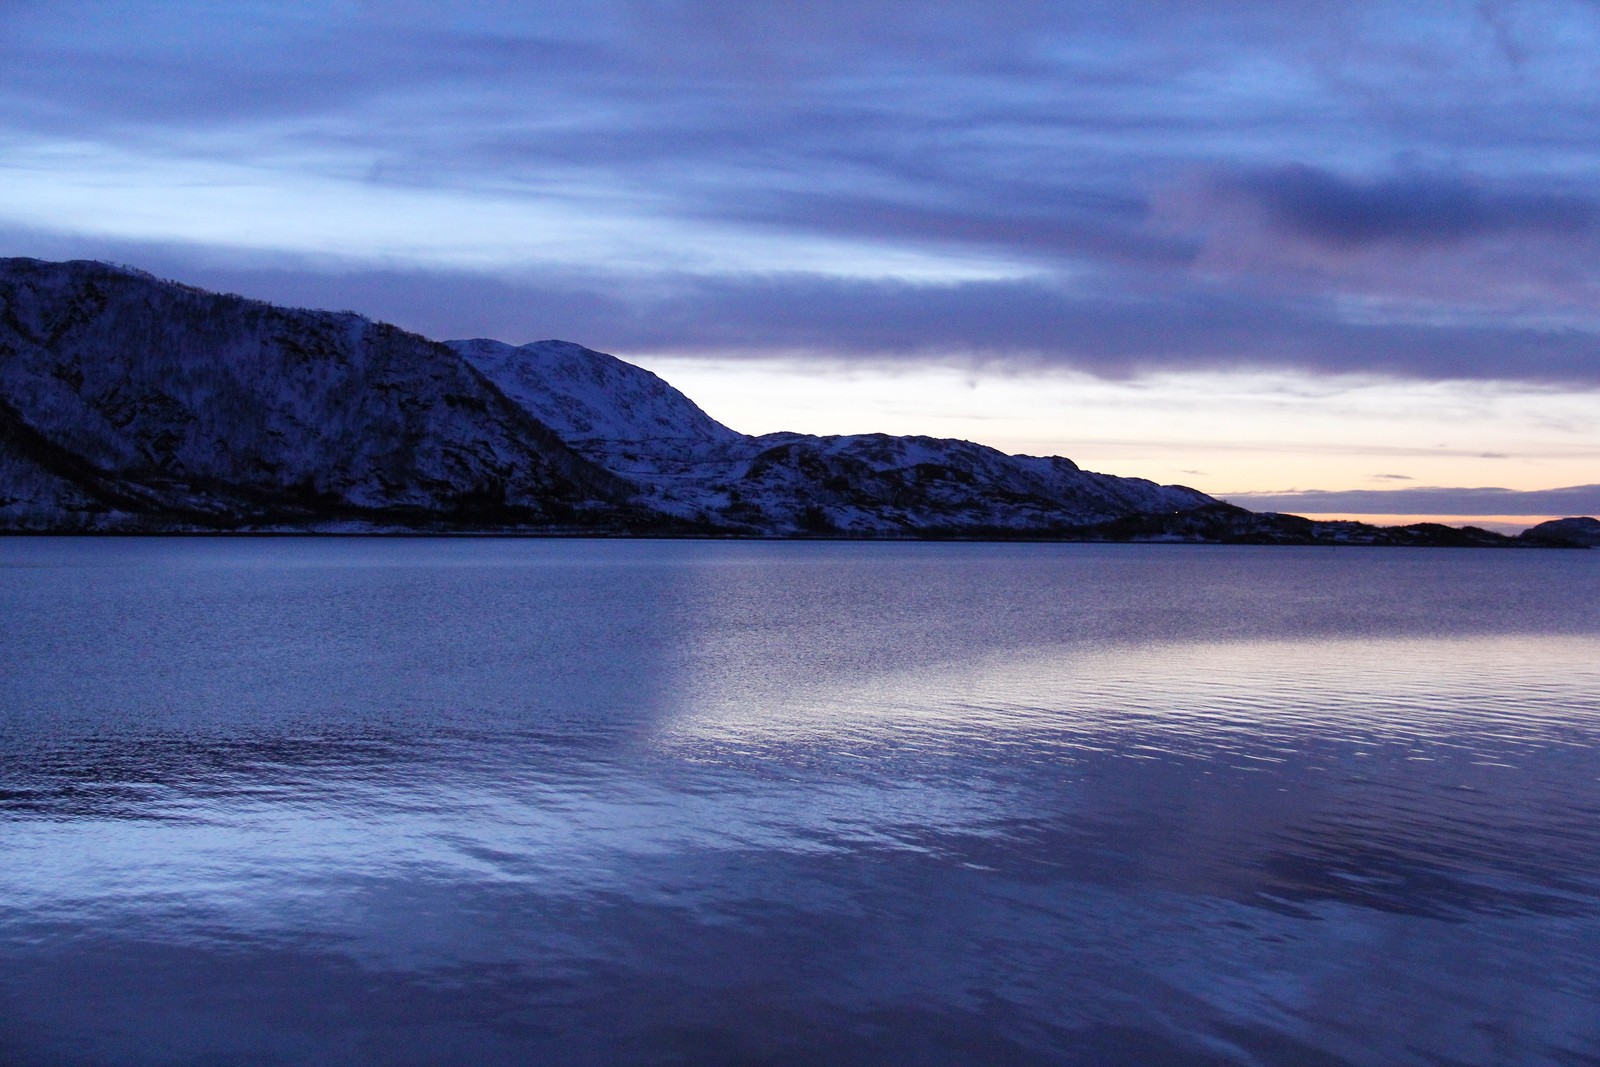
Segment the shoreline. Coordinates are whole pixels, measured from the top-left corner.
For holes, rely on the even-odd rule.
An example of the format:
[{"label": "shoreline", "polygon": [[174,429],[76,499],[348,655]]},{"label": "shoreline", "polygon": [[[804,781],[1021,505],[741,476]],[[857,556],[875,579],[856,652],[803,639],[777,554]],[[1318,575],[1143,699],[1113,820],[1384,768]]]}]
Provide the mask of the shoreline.
[{"label": "shoreline", "polygon": [[429,530],[406,529],[332,530],[300,529],[263,530],[257,529],[74,530],[28,529],[0,530],[0,538],[75,538],[98,539],[170,538],[449,540],[557,540],[780,543],[926,544],[957,543],[986,544],[1044,544],[1226,546],[1255,546],[1297,548],[1335,548],[1564,549],[1588,550],[1592,547],[1578,542],[1495,534],[1479,530],[1481,539],[1469,533],[1477,528],[1442,527],[1451,533],[1431,536],[1427,533],[1412,535],[1410,527],[1375,527],[1380,535],[1394,533],[1390,539],[1300,539],[1241,536],[1222,539],[1166,536],[1134,537],[1059,536],[1046,533],[901,535],[897,534],[782,534],[633,532],[597,529]]}]

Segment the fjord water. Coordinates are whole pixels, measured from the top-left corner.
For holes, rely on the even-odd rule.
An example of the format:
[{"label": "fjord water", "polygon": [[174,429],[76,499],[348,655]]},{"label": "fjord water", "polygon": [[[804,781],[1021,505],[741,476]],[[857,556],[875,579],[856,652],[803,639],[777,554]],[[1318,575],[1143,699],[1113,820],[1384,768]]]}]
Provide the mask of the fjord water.
[{"label": "fjord water", "polygon": [[329,539],[34,539],[0,540],[0,1064],[1580,1064],[1600,1061],[1600,552],[1147,546]]}]

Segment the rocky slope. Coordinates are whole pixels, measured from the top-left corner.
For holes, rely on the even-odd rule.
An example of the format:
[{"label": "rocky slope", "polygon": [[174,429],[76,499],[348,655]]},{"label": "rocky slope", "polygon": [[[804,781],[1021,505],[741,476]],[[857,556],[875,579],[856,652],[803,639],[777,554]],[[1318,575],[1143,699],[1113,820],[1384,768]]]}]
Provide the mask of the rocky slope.
[{"label": "rocky slope", "polygon": [[554,428],[573,448],[597,464],[636,483],[649,506],[689,522],[755,534],[833,533],[928,536],[1058,532],[1137,514],[1170,513],[1213,503],[1210,497],[1191,489],[1082,471],[1070,459],[1013,456],[967,441],[876,434],[820,437],[790,432],[747,437],[717,422],[655,374],[604,354],[556,340],[515,347],[477,338],[449,344],[511,398]]},{"label": "rocky slope", "polygon": [[0,259],[0,527],[70,530],[335,526],[342,522],[428,528],[477,524],[538,526],[631,521],[626,508],[617,509],[632,487],[575,454],[544,424],[512,402],[448,347],[353,314],[295,310],[164,282],[139,272],[91,262],[53,263]]}]

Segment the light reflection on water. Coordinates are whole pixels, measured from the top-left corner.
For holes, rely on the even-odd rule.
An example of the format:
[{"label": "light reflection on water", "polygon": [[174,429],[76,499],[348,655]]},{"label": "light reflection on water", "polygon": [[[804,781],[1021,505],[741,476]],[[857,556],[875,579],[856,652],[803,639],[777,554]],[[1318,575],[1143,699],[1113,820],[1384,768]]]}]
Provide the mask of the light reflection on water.
[{"label": "light reflection on water", "polygon": [[0,1063],[716,1063],[1567,1063],[1600,1061],[1600,599],[1596,554],[1000,545],[686,544],[493,541],[0,541]]}]

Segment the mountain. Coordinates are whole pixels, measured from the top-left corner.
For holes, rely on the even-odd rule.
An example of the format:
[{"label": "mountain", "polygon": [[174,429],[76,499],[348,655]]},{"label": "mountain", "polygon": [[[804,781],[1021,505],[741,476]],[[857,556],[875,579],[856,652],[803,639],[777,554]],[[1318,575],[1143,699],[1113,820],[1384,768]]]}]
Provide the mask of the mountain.
[{"label": "mountain", "polygon": [[1581,516],[1545,521],[1525,530],[1520,536],[1528,540],[1566,546],[1591,547],[1600,547],[1600,521],[1593,517]]},{"label": "mountain", "polygon": [[603,441],[687,440],[709,443],[731,442],[744,437],[711,418],[685,395],[648,370],[570,342],[551,340],[516,347],[490,339],[445,342],[519,405],[557,431],[569,443],[588,446]]},{"label": "mountain", "polygon": [[116,530],[269,526],[322,527],[343,523],[424,528],[515,525],[533,527],[629,523],[632,486],[574,453],[550,428],[513,402],[448,347],[354,314],[296,310],[165,282],[144,273],[98,263],[0,259],[0,525],[11,529]]},{"label": "mountain", "polygon": [[1067,459],[1011,456],[969,442],[875,435],[820,437],[789,433],[750,437],[720,424],[656,375],[607,355],[557,340],[515,348],[489,339],[440,344],[355,314],[291,309],[201,290],[104,263],[0,259],[0,528],[97,531],[192,529],[518,529],[676,533],[925,535],[1050,534],[1153,511],[1171,512],[1211,502],[1193,490],[1083,472]]},{"label": "mountain", "polygon": [[713,420],[687,397],[647,370],[569,342],[546,341],[515,347],[485,339],[447,342],[504,392],[549,425],[581,455],[641,487],[641,499],[654,509],[689,522],[751,534],[838,533],[842,534],[965,535],[1061,532],[1145,512],[1172,513],[1214,502],[1193,489],[1082,471],[1067,458],[1014,456],[967,441],[877,434],[820,437],[796,433],[745,436]]},{"label": "mountain", "polygon": [[579,345],[551,340],[517,347],[486,339],[441,343],[349,313],[293,309],[201,290],[104,263],[0,259],[0,530],[141,532],[191,530],[390,530],[787,536],[1010,537],[1340,544],[1547,545],[1575,543],[1592,532],[1582,519],[1520,539],[1433,525],[1388,529],[1248,512],[1187,488],[1087,472],[1066,458],[1015,456],[967,441],[882,435],[741,434],[719,423],[654,373]]}]

